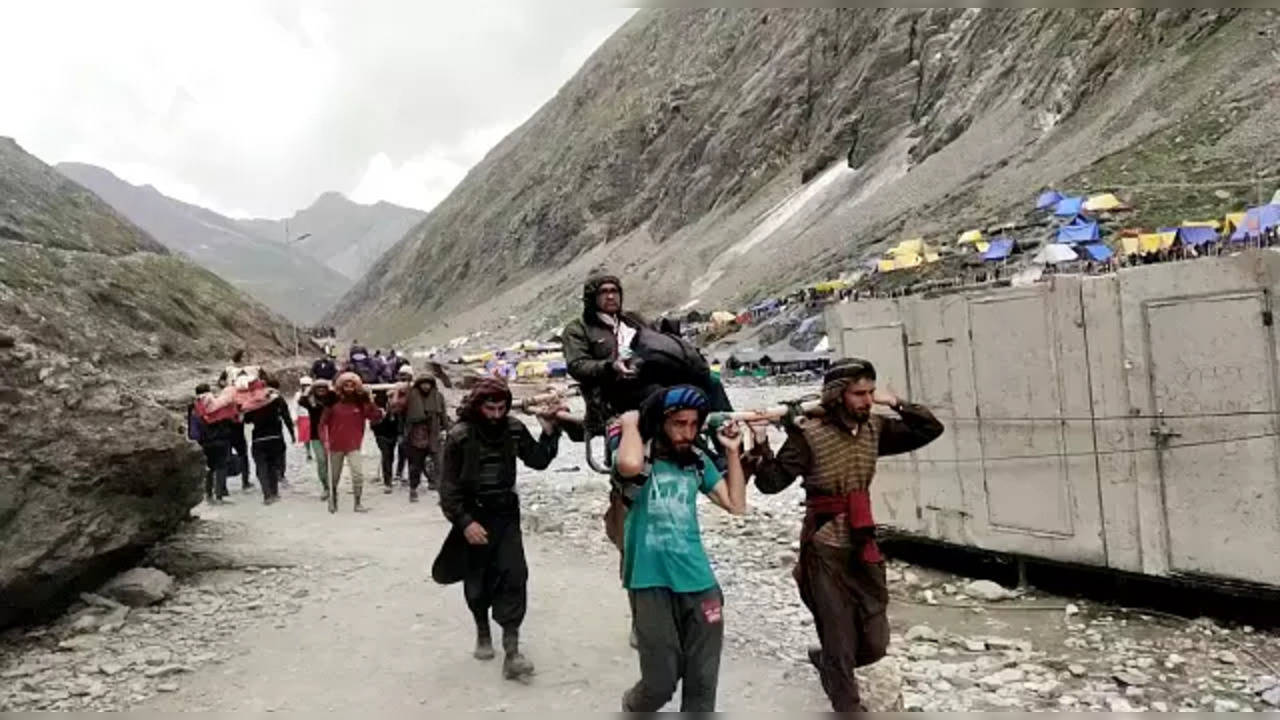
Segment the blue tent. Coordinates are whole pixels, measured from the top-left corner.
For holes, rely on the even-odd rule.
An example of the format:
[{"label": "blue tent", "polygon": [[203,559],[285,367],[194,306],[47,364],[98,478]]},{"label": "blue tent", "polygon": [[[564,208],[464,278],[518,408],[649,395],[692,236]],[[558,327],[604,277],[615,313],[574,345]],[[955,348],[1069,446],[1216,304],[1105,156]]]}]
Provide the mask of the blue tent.
[{"label": "blue tent", "polygon": [[984,261],[996,261],[1005,259],[1010,255],[1014,247],[1014,240],[1004,237],[997,237],[990,241],[988,249],[982,256]]},{"label": "blue tent", "polygon": [[1259,238],[1263,232],[1269,228],[1280,226],[1280,205],[1270,204],[1247,209],[1244,218],[1230,238],[1234,241],[1241,241],[1247,238]]},{"label": "blue tent", "polygon": [[1039,196],[1036,202],[1036,209],[1039,210],[1047,209],[1056,205],[1063,199],[1062,195],[1055,191],[1051,190],[1043,193]]},{"label": "blue tent", "polygon": [[1054,214],[1060,216],[1068,217],[1080,214],[1083,210],[1084,197],[1076,196],[1078,197],[1065,197],[1058,201],[1055,207]]},{"label": "blue tent", "polygon": [[1068,244],[1098,240],[1101,236],[1096,222],[1082,222],[1078,219],[1070,224],[1060,227],[1057,232],[1056,242]]},{"label": "blue tent", "polygon": [[1110,259],[1113,255],[1111,248],[1104,244],[1100,243],[1091,243],[1082,246],[1089,260],[1100,262],[1104,262]]},{"label": "blue tent", "polygon": [[1208,227],[1181,227],[1177,229],[1177,239],[1183,246],[1194,247],[1214,242],[1218,239],[1218,233],[1214,228]]}]

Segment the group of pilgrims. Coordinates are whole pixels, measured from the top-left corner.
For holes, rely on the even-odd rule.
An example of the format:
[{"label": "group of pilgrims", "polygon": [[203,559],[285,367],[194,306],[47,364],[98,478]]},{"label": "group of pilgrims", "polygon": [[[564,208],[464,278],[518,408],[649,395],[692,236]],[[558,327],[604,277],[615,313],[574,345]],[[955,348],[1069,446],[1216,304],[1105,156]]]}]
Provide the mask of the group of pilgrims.
[{"label": "group of pilgrims", "polygon": [[[394,418],[378,448],[408,446],[413,499],[428,460],[438,473],[439,506],[452,527],[431,568],[433,580],[442,584],[460,583],[477,632],[473,656],[481,662],[496,659],[492,623],[501,629],[502,673],[508,680],[527,681],[535,667],[521,651],[519,635],[526,614],[528,570],[523,547],[517,479],[518,465],[542,471],[556,458],[562,434],[582,444],[603,436],[611,487],[603,531],[619,552],[619,575],[629,599],[631,644],[639,656],[640,679],[620,697],[623,712],[655,712],[667,705],[679,686],[681,712],[715,711],[724,632],[723,595],[703,545],[697,510],[698,495],[734,516],[747,512],[750,483],[765,495],[781,492],[801,478],[806,499],[794,576],[801,599],[812,614],[819,643],[807,652],[834,711],[865,711],[854,670],[884,658],[889,641],[885,564],[876,543],[870,489],[879,456],[913,452],[942,435],[943,427],[929,410],[878,388],[875,367],[863,359],[839,359],[825,374],[817,408],[791,403],[779,421],[787,437],[775,454],[770,445],[765,421],[734,421],[726,392],[692,347],[668,328],[623,310],[622,282],[615,276],[598,274],[584,284],[582,315],[567,325],[562,336],[569,374],[579,383],[586,405],[585,418],[574,418],[558,399],[531,409],[538,422],[538,437],[513,412],[513,394],[502,377],[479,377],[449,419],[435,376],[402,366],[384,400],[375,397],[352,367],[329,379],[314,378],[300,400],[313,431],[308,450],[316,461],[329,510],[337,510],[337,486],[344,466],[351,468],[356,511],[361,509],[359,451],[366,421],[375,429]],[[214,492],[225,491],[225,473],[210,482]],[[388,454],[383,450],[383,478],[390,483]],[[745,433],[752,435],[749,451],[743,449]]]}]

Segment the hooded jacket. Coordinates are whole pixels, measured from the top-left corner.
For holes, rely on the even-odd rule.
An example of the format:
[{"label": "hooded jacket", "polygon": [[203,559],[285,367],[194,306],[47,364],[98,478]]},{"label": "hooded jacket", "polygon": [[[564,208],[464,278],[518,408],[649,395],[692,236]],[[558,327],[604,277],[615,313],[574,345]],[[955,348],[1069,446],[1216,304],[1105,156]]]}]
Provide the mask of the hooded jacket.
[{"label": "hooded jacket", "polygon": [[[616,284],[621,291],[622,285],[616,276],[603,274],[593,276],[583,285],[583,314],[566,325],[562,335],[564,353],[569,375],[579,382],[586,405],[586,427],[593,434],[601,434],[608,419],[633,408],[635,392],[625,387],[630,383],[617,375],[612,363],[619,358],[618,342],[613,330],[600,318],[596,298],[600,287],[607,283]],[[633,328],[650,327],[639,315],[622,311],[619,315],[619,321]]]},{"label": "hooded jacket", "polygon": [[383,411],[374,404],[367,391],[353,373],[343,373],[336,384],[339,388],[352,377],[357,382],[357,394],[352,398],[340,399],[324,410],[320,424],[321,437],[325,440],[327,449],[331,452],[358,452],[362,444],[365,422],[376,423],[382,419]]}]

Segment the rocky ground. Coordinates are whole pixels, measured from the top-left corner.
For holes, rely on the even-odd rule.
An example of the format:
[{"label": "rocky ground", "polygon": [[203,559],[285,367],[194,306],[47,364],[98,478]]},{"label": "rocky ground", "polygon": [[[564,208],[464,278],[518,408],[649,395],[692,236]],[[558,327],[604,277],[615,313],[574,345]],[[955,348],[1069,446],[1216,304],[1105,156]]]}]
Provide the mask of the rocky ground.
[{"label": "rocky ground", "polygon": [[[284,502],[265,508],[253,492],[240,494],[231,506],[197,508],[195,521],[145,560],[175,577],[177,582],[133,590],[105,587],[49,626],[7,632],[0,640],[0,710],[180,710],[577,709],[612,710],[638,670],[626,642],[626,602],[617,585],[615,552],[602,536],[605,480],[587,471],[580,446],[567,446],[551,469],[522,476],[532,580],[525,643],[540,672],[529,686],[502,681],[497,667],[469,659],[471,633],[458,587],[437,587],[427,578],[427,568],[447,529],[430,494],[418,505],[407,504],[403,488],[385,496],[374,487],[368,516],[350,514],[350,495],[336,517],[323,511],[312,469],[299,452],[292,453]],[[892,655],[866,673],[875,707],[915,710],[1262,710],[1280,707],[1280,644],[1275,634],[1205,619],[1188,620],[999,586],[895,561],[890,564]],[[791,581],[800,493],[795,489],[770,497],[752,494],[750,515],[735,519],[704,505],[707,543],[726,596],[727,642],[720,697],[724,709],[825,709],[816,676],[803,657],[814,631]],[[781,391],[753,387],[732,391],[739,406],[762,405]],[[365,467],[372,472],[376,452],[368,448]]]}]

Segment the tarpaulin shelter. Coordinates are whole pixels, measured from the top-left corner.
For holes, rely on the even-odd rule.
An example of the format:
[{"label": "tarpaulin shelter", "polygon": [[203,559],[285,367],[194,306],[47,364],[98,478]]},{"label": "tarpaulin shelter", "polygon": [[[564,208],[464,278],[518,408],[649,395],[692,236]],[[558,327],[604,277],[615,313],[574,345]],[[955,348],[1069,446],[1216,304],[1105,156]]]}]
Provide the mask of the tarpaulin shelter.
[{"label": "tarpaulin shelter", "polygon": [[1063,197],[1060,193],[1052,190],[1040,194],[1036,202],[1036,209],[1041,210],[1050,208],[1056,205]]},{"label": "tarpaulin shelter", "polygon": [[1127,207],[1113,193],[1102,193],[1090,196],[1086,199],[1083,205],[1084,209],[1092,212],[1113,210]]},{"label": "tarpaulin shelter", "polygon": [[1199,220],[1195,221],[1185,220],[1181,223],[1181,227],[1208,227],[1216,230],[1221,227],[1221,222],[1215,219],[1211,219],[1209,220]]},{"label": "tarpaulin shelter", "polygon": [[1123,253],[1127,256],[1137,255],[1140,251],[1140,235],[1138,236],[1126,236],[1121,238],[1121,244]]},{"label": "tarpaulin shelter", "polygon": [[1171,247],[1176,239],[1176,232],[1160,232],[1156,233],[1144,233],[1138,237],[1138,241],[1139,251],[1143,254],[1153,253],[1163,249],[1167,249]]},{"label": "tarpaulin shelter", "polygon": [[736,322],[737,316],[732,313],[725,311],[716,311],[711,314],[711,323],[718,325],[724,325]]},{"label": "tarpaulin shelter", "polygon": [[1248,238],[1257,238],[1268,229],[1280,225],[1280,204],[1270,204],[1247,209],[1235,232],[1231,236],[1230,240],[1237,241]]},{"label": "tarpaulin shelter", "polygon": [[1270,204],[1275,205],[1280,205],[1280,188],[1273,195]]},{"label": "tarpaulin shelter", "polygon": [[896,257],[902,255],[922,255],[925,251],[925,244],[923,238],[914,238],[901,241],[895,246],[887,251],[888,256]]},{"label": "tarpaulin shelter", "polygon": [[1114,254],[1110,247],[1101,243],[1090,243],[1082,246],[1086,259],[1098,262],[1105,262],[1111,259]]},{"label": "tarpaulin shelter", "polygon": [[1224,218],[1222,228],[1224,232],[1229,233],[1234,232],[1242,223],[1245,217],[1245,212],[1236,212],[1232,213],[1227,213]]},{"label": "tarpaulin shelter", "polygon": [[983,256],[983,261],[998,261],[1007,258],[1011,253],[1014,247],[1014,240],[1003,237],[991,239],[990,246]]},{"label": "tarpaulin shelter", "polygon": [[1176,240],[1186,247],[1195,247],[1217,241],[1218,237],[1218,233],[1215,227],[1201,226],[1183,226],[1176,231]]},{"label": "tarpaulin shelter", "polygon": [[1071,217],[1078,215],[1083,211],[1084,197],[1064,197],[1055,205],[1054,214],[1058,216]]},{"label": "tarpaulin shelter", "polygon": [[1078,259],[1075,251],[1067,244],[1045,244],[1032,260],[1033,263],[1040,264],[1054,264],[1064,262],[1069,262]]},{"label": "tarpaulin shelter", "polygon": [[1079,242],[1086,242],[1101,239],[1098,223],[1091,221],[1081,222],[1082,218],[1077,217],[1073,222],[1058,229],[1056,237],[1056,243],[1073,244]]},{"label": "tarpaulin shelter", "polygon": [[558,360],[554,361],[548,361],[547,366],[549,377],[555,378],[567,376],[567,363],[562,360]]},{"label": "tarpaulin shelter", "polygon": [[847,287],[847,283],[840,280],[835,280],[818,283],[814,286],[814,290],[818,292],[831,292],[841,290]]},{"label": "tarpaulin shelter", "polygon": [[975,229],[966,231],[960,234],[958,239],[957,244],[961,244],[976,243],[982,241],[984,237],[981,231]]}]

